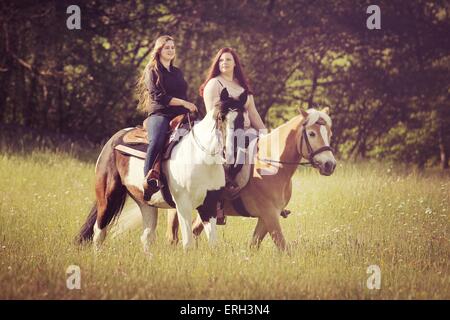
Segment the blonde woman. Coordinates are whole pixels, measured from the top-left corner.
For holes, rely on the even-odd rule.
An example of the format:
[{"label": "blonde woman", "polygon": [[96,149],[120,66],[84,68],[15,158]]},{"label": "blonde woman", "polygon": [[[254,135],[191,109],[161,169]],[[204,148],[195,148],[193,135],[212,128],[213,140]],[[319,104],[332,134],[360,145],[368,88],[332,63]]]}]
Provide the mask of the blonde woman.
[{"label": "blonde woman", "polygon": [[142,76],[139,82],[138,88],[140,96],[139,106],[148,110],[148,117],[145,121],[148,134],[148,139],[149,143],[144,168],[144,198],[147,202],[153,194],[159,190],[159,173],[155,170],[150,170],[153,166],[157,156],[162,151],[171,120],[178,115],[189,112],[197,112],[197,107],[192,103],[187,100],[187,84],[180,69],[173,65],[176,53],[174,39],[166,35],[158,38],[156,41],[150,56],[150,60],[145,68]]}]

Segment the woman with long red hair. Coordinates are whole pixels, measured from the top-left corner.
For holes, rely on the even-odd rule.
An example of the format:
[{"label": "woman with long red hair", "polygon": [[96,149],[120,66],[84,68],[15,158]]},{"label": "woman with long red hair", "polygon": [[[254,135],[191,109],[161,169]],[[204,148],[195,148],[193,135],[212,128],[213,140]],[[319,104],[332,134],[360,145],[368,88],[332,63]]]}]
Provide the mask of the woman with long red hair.
[{"label": "woman with long red hair", "polygon": [[[245,106],[247,112],[244,113],[244,127],[250,139],[254,139],[260,130],[265,130],[266,128],[255,106],[253,94],[243,70],[237,53],[228,46],[219,50],[213,60],[208,72],[205,82],[200,86],[199,93],[203,98],[207,113],[212,110],[220,100],[222,90],[226,89],[230,97],[237,98],[246,90],[248,97]],[[234,181],[239,170],[235,172],[233,164],[225,170],[227,183],[227,189],[232,192],[237,186]],[[223,213],[222,204],[216,204],[217,210],[217,224],[225,224],[225,217]],[[251,130],[246,130],[250,128],[256,129],[256,134]],[[236,145],[236,150],[240,149]]]},{"label": "woman with long red hair", "polygon": [[220,99],[220,94],[223,88],[226,88],[230,96],[236,98],[245,90],[248,92],[248,98],[245,106],[247,111],[245,118],[245,128],[251,127],[257,130],[265,129],[265,126],[255,106],[253,94],[243,70],[237,53],[228,46],[219,50],[212,62],[205,82],[200,86],[199,93],[204,99],[206,110],[210,111]]}]

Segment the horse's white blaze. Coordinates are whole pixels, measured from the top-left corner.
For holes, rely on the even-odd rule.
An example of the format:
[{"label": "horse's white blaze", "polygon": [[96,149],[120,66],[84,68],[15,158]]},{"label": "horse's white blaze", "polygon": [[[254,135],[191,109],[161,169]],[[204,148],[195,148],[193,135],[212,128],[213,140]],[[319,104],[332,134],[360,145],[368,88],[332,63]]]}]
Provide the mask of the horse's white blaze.
[{"label": "horse's white blaze", "polygon": [[308,118],[306,126],[308,127],[312,125],[317,122],[319,118],[321,118],[326,122],[327,126],[330,126],[331,128],[332,123],[331,118],[326,113],[319,111],[315,109],[309,109],[307,110],[308,114]]},{"label": "horse's white blaze", "polygon": [[[325,121],[327,126],[331,127],[332,124],[331,119],[328,114],[314,109],[307,110],[308,114],[306,125],[307,128],[311,126],[317,122],[320,118]],[[313,157],[318,162],[323,164],[329,161],[335,162],[336,161],[332,152],[330,151],[324,151]],[[320,133],[326,147],[330,145],[330,141],[327,130],[325,126],[320,126]],[[312,145],[313,149],[319,148],[319,146]],[[298,147],[299,150],[299,144]]]},{"label": "horse's white blaze", "polygon": [[[321,163],[325,163],[328,161],[336,162],[333,154],[331,151],[324,151],[315,156],[315,160]],[[325,147],[331,145],[329,144],[328,132],[325,126],[320,126],[320,130],[321,136],[324,142]]]},{"label": "horse's white blaze", "polygon": [[331,151],[325,151],[318,154],[313,158],[320,163],[324,164],[325,163],[328,161],[336,162],[335,161],[335,159]]},{"label": "horse's white blaze", "polygon": [[[327,162],[328,161],[335,161],[335,159],[331,151],[325,151],[315,155],[314,159],[318,162],[323,164]],[[328,134],[327,130],[325,126],[320,126],[320,133],[323,140],[325,146],[329,146],[329,141]],[[314,149],[320,148],[319,147],[319,146],[315,146]]]},{"label": "horse's white blaze", "polygon": [[328,134],[327,130],[325,126],[320,126],[320,132],[325,145],[325,146],[329,146],[329,143]]}]

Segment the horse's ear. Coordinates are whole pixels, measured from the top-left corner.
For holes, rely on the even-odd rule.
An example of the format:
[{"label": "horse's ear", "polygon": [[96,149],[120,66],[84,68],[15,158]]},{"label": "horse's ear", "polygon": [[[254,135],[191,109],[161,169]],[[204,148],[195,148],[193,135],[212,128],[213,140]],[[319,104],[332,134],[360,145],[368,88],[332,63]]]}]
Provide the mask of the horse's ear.
[{"label": "horse's ear", "polygon": [[223,88],[220,95],[220,100],[223,101],[227,100],[229,98],[229,94],[226,88]]},{"label": "horse's ear", "polygon": [[325,114],[329,115],[330,110],[329,107],[326,107],[322,109],[321,112],[325,113]]},{"label": "horse's ear", "polygon": [[245,90],[240,94],[239,99],[239,100],[243,105],[247,102],[248,94],[246,90]]},{"label": "horse's ear", "polygon": [[298,112],[305,118],[303,119],[307,119],[308,115],[309,115],[304,109],[298,108]]}]

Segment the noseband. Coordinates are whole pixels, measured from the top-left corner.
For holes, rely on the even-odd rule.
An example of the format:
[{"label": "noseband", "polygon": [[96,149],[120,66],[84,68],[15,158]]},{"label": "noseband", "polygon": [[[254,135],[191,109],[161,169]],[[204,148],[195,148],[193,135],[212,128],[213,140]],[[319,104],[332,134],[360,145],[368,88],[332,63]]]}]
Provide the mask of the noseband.
[{"label": "noseband", "polygon": [[[216,151],[211,153],[209,150],[202,145],[196,136],[194,132],[194,127],[191,123],[190,115],[188,112],[188,118],[189,124],[194,140],[199,148],[205,153],[210,156],[216,156],[221,153],[223,153],[224,147],[223,137],[221,135],[220,143],[221,147]],[[223,118],[219,113],[215,120],[215,123],[213,127],[212,131],[214,131],[214,129],[222,129],[223,122]],[[237,109],[229,109],[229,111],[233,112],[239,110]]]},{"label": "noseband", "polygon": [[[309,141],[308,136],[306,130],[306,126],[304,123],[302,133],[302,137],[300,142],[299,153],[302,157],[306,158],[313,167],[317,166],[313,159],[316,155],[326,151],[330,151],[334,154],[334,149],[330,146],[324,146],[315,150],[313,150]],[[301,147],[304,140],[308,151],[308,157],[305,157],[302,152],[303,148]],[[326,124],[320,121],[315,122],[320,125],[324,125]]]}]

